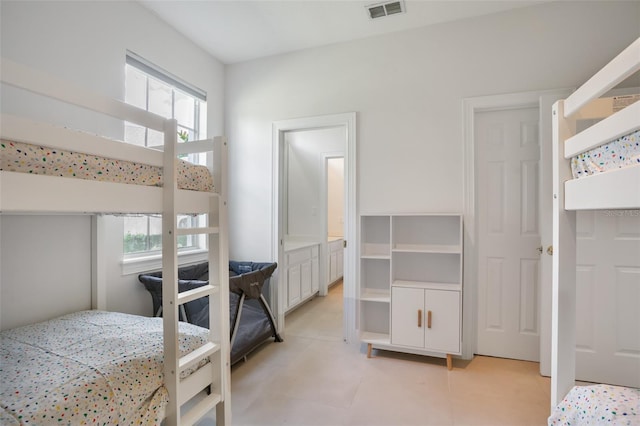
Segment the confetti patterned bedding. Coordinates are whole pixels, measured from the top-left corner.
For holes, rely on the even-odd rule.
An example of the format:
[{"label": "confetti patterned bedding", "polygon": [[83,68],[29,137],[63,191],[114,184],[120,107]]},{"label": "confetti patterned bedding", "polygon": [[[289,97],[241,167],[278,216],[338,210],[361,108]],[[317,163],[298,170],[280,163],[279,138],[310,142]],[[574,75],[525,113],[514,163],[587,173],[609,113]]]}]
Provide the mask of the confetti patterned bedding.
[{"label": "confetti patterned bedding", "polygon": [[561,425],[565,426],[574,425],[586,426],[591,425],[640,425],[640,389],[636,389],[607,385],[595,385],[591,386],[575,386],[553,411],[548,420],[548,425]]},{"label": "confetti patterned bedding", "polygon": [[[163,186],[162,168],[143,164],[99,157],[63,150],[58,150],[24,143],[1,140],[0,145],[0,170],[92,180],[151,186]],[[178,164],[178,188],[183,189],[212,192],[214,188],[213,179],[207,167],[194,164],[180,160]]]},{"label": "confetti patterned bedding", "polygon": [[578,178],[611,170],[636,165],[640,166],[640,130],[639,130],[572,158],[571,163],[573,177]]},{"label": "confetti patterned bedding", "polygon": [[[163,385],[163,360],[162,319],[99,311],[83,311],[45,322],[0,332],[0,425],[26,424],[52,424],[73,425],[96,424],[113,425],[160,424],[169,396]],[[186,323],[180,323],[180,350],[183,355],[206,342],[208,330]]]}]

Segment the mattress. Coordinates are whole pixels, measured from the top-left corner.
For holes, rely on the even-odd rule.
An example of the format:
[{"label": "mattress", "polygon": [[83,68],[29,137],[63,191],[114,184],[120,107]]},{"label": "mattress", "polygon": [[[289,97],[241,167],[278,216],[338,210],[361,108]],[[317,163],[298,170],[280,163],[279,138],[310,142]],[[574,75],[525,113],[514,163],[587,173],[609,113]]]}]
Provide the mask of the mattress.
[{"label": "mattress", "polygon": [[[0,424],[66,424],[70,425],[93,424],[160,424],[168,399],[168,394],[163,385],[163,342],[162,319],[99,311],[82,311],[45,322],[0,332]],[[179,344],[181,354],[186,354],[206,342],[208,330],[186,323],[179,323]],[[193,372],[196,368],[183,373],[184,377]]]},{"label": "mattress", "polygon": [[640,166],[640,130],[634,132],[572,158],[571,161],[572,173],[574,178],[579,178],[620,168],[636,165]]},{"label": "mattress", "polygon": [[574,386],[567,395],[552,412],[548,420],[548,425],[579,425],[583,426],[594,425],[640,425],[640,389],[635,389],[609,385],[593,385],[591,386]]},{"label": "mattress", "polygon": [[[53,149],[25,143],[2,140],[0,144],[0,170],[53,176],[57,176],[89,180],[151,186],[163,186],[162,168],[138,163],[105,158],[70,151]],[[178,188],[182,189],[211,192],[215,189],[212,175],[206,166],[195,165],[179,159],[177,171],[178,177]]]}]

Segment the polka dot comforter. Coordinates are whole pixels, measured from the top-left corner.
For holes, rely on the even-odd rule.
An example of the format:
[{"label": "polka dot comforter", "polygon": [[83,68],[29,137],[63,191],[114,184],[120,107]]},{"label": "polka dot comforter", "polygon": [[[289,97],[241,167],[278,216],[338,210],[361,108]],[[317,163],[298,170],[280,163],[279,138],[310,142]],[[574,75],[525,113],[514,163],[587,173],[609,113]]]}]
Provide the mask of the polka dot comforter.
[{"label": "polka dot comforter", "polygon": [[[35,424],[82,425],[145,425],[160,424],[169,397],[163,383],[163,342],[162,319],[99,311],[82,311],[45,322],[0,332],[0,425]],[[186,323],[180,323],[180,353],[186,354],[206,342],[208,330]]]},{"label": "polka dot comforter", "polygon": [[591,386],[575,386],[552,412],[548,420],[549,425],[575,426],[618,425],[640,425],[640,389],[635,389],[609,385],[593,385]]},{"label": "polka dot comforter", "polygon": [[579,178],[616,169],[632,166],[640,166],[640,129],[601,146],[588,151],[571,159],[572,174],[574,178]]},{"label": "polka dot comforter", "polygon": [[[55,149],[25,143],[2,140],[0,144],[0,170],[99,181],[152,186],[162,186],[163,182],[162,168],[138,163],[98,157],[81,153]],[[194,164],[180,160],[177,167],[178,181],[178,188],[191,190],[212,192],[214,188],[213,178],[207,167]]]}]

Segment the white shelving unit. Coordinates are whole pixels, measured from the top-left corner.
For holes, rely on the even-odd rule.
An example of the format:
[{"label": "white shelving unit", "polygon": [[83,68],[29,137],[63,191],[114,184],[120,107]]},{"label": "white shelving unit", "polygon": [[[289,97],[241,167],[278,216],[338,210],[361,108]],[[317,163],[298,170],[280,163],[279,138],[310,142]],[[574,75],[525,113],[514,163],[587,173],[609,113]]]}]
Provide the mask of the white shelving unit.
[{"label": "white shelving unit", "polygon": [[447,358],[447,365],[450,370],[452,363],[451,356],[461,354],[461,318],[463,250],[462,216],[458,214],[384,214],[384,215],[361,215],[359,274],[360,280],[359,293],[360,325],[361,341],[368,344],[368,358],[374,348]]}]

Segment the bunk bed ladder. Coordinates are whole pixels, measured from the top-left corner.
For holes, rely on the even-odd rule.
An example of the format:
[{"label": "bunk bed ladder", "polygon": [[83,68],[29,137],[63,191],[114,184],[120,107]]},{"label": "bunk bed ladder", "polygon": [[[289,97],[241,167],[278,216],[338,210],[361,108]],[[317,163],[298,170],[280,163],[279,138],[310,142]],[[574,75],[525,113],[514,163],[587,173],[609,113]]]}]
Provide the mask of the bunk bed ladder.
[{"label": "bunk bed ladder", "polygon": [[[224,179],[227,171],[216,168],[217,176],[213,177],[219,192],[211,194],[207,226],[200,228],[177,228],[178,207],[176,201],[178,188],[176,179],[177,125],[176,119],[165,122],[164,169],[163,232],[163,275],[165,284],[163,288],[164,360],[165,385],[169,394],[169,403],[166,410],[166,425],[193,424],[212,409],[216,407],[216,425],[230,424],[230,384],[229,339],[228,335],[229,323],[228,267],[221,267],[228,264],[226,225],[226,191]],[[183,293],[178,293],[178,267],[177,252],[178,236],[204,234],[208,236],[209,265],[209,284]],[[209,297],[209,338],[205,345],[180,358],[178,329],[179,309],[183,304],[204,297]],[[214,142],[214,159],[225,158],[216,164],[224,166],[226,159],[226,140],[219,136]],[[203,395],[196,404],[181,408],[182,404],[202,391]],[[199,366],[198,373],[180,379],[181,372]],[[206,358],[210,362],[201,365]],[[205,377],[201,370],[207,371]],[[205,396],[203,389],[208,389]]]}]

